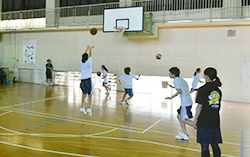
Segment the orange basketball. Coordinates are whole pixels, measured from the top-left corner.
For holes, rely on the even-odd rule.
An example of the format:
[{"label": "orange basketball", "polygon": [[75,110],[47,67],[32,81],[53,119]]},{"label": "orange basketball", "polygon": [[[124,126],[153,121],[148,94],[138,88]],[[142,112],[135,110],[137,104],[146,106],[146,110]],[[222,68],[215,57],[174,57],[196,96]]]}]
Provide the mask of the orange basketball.
[{"label": "orange basketball", "polygon": [[101,72],[99,70],[96,74],[99,76],[101,76]]},{"label": "orange basketball", "polygon": [[90,28],[90,32],[92,35],[96,35],[97,33],[97,29],[96,28],[92,28],[91,30]]}]

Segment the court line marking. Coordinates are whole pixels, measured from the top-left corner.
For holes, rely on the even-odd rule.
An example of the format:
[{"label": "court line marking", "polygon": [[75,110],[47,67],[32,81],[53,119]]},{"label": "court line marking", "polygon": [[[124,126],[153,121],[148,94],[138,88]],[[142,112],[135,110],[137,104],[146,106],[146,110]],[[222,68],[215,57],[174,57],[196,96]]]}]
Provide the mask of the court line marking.
[{"label": "court line marking", "polygon": [[22,88],[28,88],[28,86],[24,86],[24,87],[15,88],[17,87],[13,88],[0,89],[0,91],[6,90],[10,90],[14,89],[14,90]]},{"label": "court line marking", "polygon": [[[168,144],[158,142],[143,140],[134,139],[120,138],[114,137],[98,136],[94,136],[99,134],[92,134],[90,135],[84,135],[84,137],[97,138],[105,139],[118,140],[129,141],[136,142],[147,143],[157,145],[159,145],[163,146],[170,147],[178,149],[183,149],[191,151],[200,152],[200,150],[191,148],[184,147]],[[24,148],[30,149],[38,151],[42,151],[47,152],[61,154],[66,155],[81,156],[88,157],[92,157],[87,155],[82,155],[78,154],[70,153],[55,151],[50,150],[42,149],[31,147],[20,145],[9,143],[1,141],[0,142],[0,143],[14,146]],[[224,154],[220,154],[223,156],[230,157],[236,157],[236,156]],[[114,129],[104,132],[102,132],[102,134],[107,133],[114,131],[116,130]],[[100,136],[101,133],[99,133]]]},{"label": "court line marking", "polygon": [[[118,125],[110,123],[101,122],[89,120],[87,120],[76,118],[71,117],[68,119],[72,119],[87,121],[95,123],[103,124],[106,123],[104,124],[109,125],[113,126],[112,125],[116,127],[126,127],[122,125]],[[14,107],[14,106],[27,104],[29,103],[33,103],[42,101],[44,100],[36,100],[38,101],[34,101],[23,103],[10,106],[2,107],[5,108]],[[133,129],[139,130],[143,130],[143,128],[141,128],[133,127]],[[59,116],[57,117],[61,116],[59,117],[65,117],[60,115],[49,114],[50,115],[55,116]],[[35,112],[39,114],[39,113],[43,113],[42,112],[31,111],[34,112]],[[101,107],[101,106],[96,106],[93,108],[97,108]],[[25,111],[29,112],[29,110],[23,110],[23,109],[20,111]],[[116,102],[122,99],[123,98],[121,98],[116,101]],[[103,106],[107,105],[106,103],[102,105]],[[47,98],[48,100],[52,98]],[[46,114],[44,113],[45,115],[49,115],[48,114]],[[122,105],[121,107],[123,107]],[[138,132],[137,130],[136,132]]]},{"label": "court line marking", "polygon": [[[170,147],[180,149],[184,149],[192,151],[200,152],[200,150],[194,149],[192,148],[182,147],[174,145],[161,143],[152,141],[142,140],[135,139],[119,138],[113,137],[97,136],[95,135],[99,135],[109,133],[114,131],[118,129],[116,128],[114,128],[114,129],[103,132],[87,135],[81,135],[85,137],[98,138],[102,138],[116,140],[120,140],[136,142],[148,143],[158,145]],[[5,128],[7,131],[14,132],[16,133],[12,134],[13,135],[31,135],[30,133],[23,133],[15,131],[13,131],[9,129]],[[38,148],[34,148],[34,150],[36,150],[48,152],[54,153],[56,152],[52,151],[48,150],[48,151],[43,149],[41,150]],[[56,151],[59,154],[71,155],[73,153],[68,154],[68,153],[61,152],[59,153]],[[231,157],[235,157],[231,155],[221,154],[222,156]],[[16,144],[7,143],[7,144],[16,146]],[[18,146],[27,148],[27,146],[18,145]],[[5,133],[3,134],[10,135],[11,135],[11,134],[7,134]],[[4,128],[4,127],[0,126],[0,128]],[[30,147],[28,149],[32,148],[34,147]],[[1,144],[3,142],[1,141],[0,141]],[[5,113],[7,113],[6,111]],[[35,135],[34,133],[33,135]],[[41,133],[40,135],[42,135]],[[67,134],[66,136],[68,136]],[[61,135],[60,137],[62,137]],[[73,155],[75,155],[74,153]]]},{"label": "court line marking", "polygon": [[42,123],[36,125],[26,128],[26,130],[39,126],[52,122],[65,118],[75,115],[80,113],[80,111],[69,115],[58,118],[52,120]]},{"label": "court line marking", "polygon": [[[134,139],[122,138],[113,137],[99,136],[90,136],[92,135],[88,136],[88,137],[95,138],[108,139],[115,140],[130,141],[135,142],[148,143],[158,145],[170,147],[178,149],[183,149],[191,151],[199,152],[199,153],[202,151],[197,149],[184,147],[168,144],[158,142],[143,140]],[[229,155],[225,154],[221,154],[222,156],[231,157],[236,157],[238,156]]]},{"label": "court line marking", "polygon": [[[2,110],[6,111],[10,111],[24,114],[33,115],[41,117],[50,118],[54,118],[59,115],[56,115],[49,116],[46,114],[41,112],[37,112],[33,113],[33,111],[18,109],[6,109],[0,108]],[[109,128],[113,129],[117,127],[117,126],[116,124],[116,127],[103,125],[103,123],[99,124],[95,124],[87,122],[84,122],[83,119],[79,119],[79,121],[68,119],[62,119],[66,121],[73,122],[82,124],[86,124],[100,127]],[[119,130],[123,130],[132,132],[141,133],[141,131],[134,130],[123,128],[118,128]],[[121,127],[125,127],[127,126],[123,126]],[[110,125],[109,123],[106,124]],[[118,126],[122,126],[120,125],[118,125]],[[40,114],[41,113],[43,114]]]},{"label": "court line marking", "polygon": [[[34,115],[47,118],[52,118],[49,116],[42,116],[38,115],[39,113],[43,113],[41,112],[36,112],[36,114],[32,113],[26,113],[30,110],[23,110],[17,109],[15,110],[19,110],[21,111],[8,110],[4,109],[7,111],[12,112],[22,113],[24,112],[22,111],[26,111],[24,114]],[[85,124],[97,126],[108,128],[115,128],[111,126],[111,127],[103,125],[99,126],[101,125],[97,125],[90,123],[88,123],[80,121],[75,123],[80,123]],[[150,132],[160,133],[162,134],[173,135],[173,136],[176,134],[165,132],[154,130],[147,130]],[[74,135],[66,134],[63,136],[56,136],[59,137],[80,137],[80,135]],[[116,128],[120,130],[125,130],[138,133],[142,133],[140,131],[127,129],[121,128]],[[223,143],[228,144],[240,146],[240,144],[238,143],[229,142],[223,141]],[[76,121],[68,119],[65,121],[69,121],[74,122]],[[47,137],[51,137],[50,135],[52,134],[47,134],[46,138]],[[246,147],[250,147],[250,145],[243,145]],[[197,137],[193,137],[191,136],[189,137],[194,139]],[[141,129],[139,128],[134,128],[133,126],[133,129]],[[109,125],[112,123],[107,123],[107,125]],[[95,121],[91,121],[91,119],[90,122],[97,122]],[[115,127],[120,126],[122,125],[115,125],[117,126]],[[73,119],[77,119],[79,118],[75,118]],[[82,120],[84,119],[80,119],[78,120]],[[89,120],[85,120],[85,121],[89,121]],[[32,136],[36,136],[35,134]],[[30,112],[34,112],[32,111],[30,111]],[[125,127],[125,126],[121,126],[123,127]],[[45,114],[44,112],[43,114]],[[53,137],[55,137],[54,135]]]},{"label": "court line marking", "polygon": [[169,115],[167,115],[165,116],[159,120],[157,121],[153,124],[144,130],[142,133],[145,133],[146,132],[157,124],[161,121]]},{"label": "court line marking", "polygon": [[8,112],[1,113],[0,116],[13,112],[11,111],[6,111]]},{"label": "court line marking", "polygon": [[64,97],[64,95],[62,96],[54,97],[42,99],[33,101],[26,102],[12,105],[0,107],[0,109],[9,108],[17,106],[20,106],[28,104],[33,103],[44,101],[58,98],[63,97]]},{"label": "court line marking", "polygon": [[[72,122],[83,124],[94,125],[92,126],[97,126],[105,128],[109,128],[113,129],[116,127],[111,126],[107,126],[103,125],[90,123],[86,122],[73,120],[67,119],[63,119],[61,120]],[[55,117],[40,115],[32,113],[25,112],[21,112],[21,113],[31,115],[42,117],[49,118],[55,118]],[[15,112],[20,113],[20,111],[11,110],[7,109],[1,109],[7,111],[11,111]],[[140,134],[141,132],[138,131]],[[136,131],[132,131],[135,132],[136,132]]]},{"label": "court line marking", "polygon": [[[118,129],[116,128],[114,129],[103,132],[93,134],[85,135],[78,135],[74,136],[72,135],[62,134],[58,136],[58,134],[52,134],[49,136],[46,137],[73,137],[88,137],[99,138],[97,137],[103,138],[117,140],[122,140],[136,142],[140,142],[153,144],[158,145],[164,146],[171,147],[179,149],[184,149],[199,152],[201,151],[196,149],[184,147],[168,144],[158,142],[143,140],[134,139],[120,138],[114,137],[98,136],[95,135],[99,135],[109,133],[114,131]],[[27,135],[40,136],[44,136],[49,134],[43,133],[44,134],[34,133],[35,134],[29,133],[23,133],[8,129],[1,126],[0,127],[1,128],[8,131],[13,132],[15,133],[0,133],[0,135]],[[223,156],[232,157],[231,155],[222,154]]]},{"label": "court line marking", "polygon": [[63,152],[50,150],[37,148],[26,146],[21,145],[17,144],[7,143],[9,142],[0,141],[0,143],[13,146],[27,149],[31,149],[32,150],[45,152],[58,154],[67,155],[73,156],[88,157],[97,157],[95,156],[86,155],[71,153]]},{"label": "court line marking", "polygon": [[27,135],[31,136],[46,137],[86,137],[90,135],[92,136],[95,135],[100,135],[109,133],[117,130],[117,128],[106,131],[101,132],[92,134],[85,135],[81,135],[65,134],[58,134],[42,133],[28,133],[20,132],[12,130],[9,129],[2,126],[0,126],[1,129],[11,132],[14,132],[12,133],[0,133],[0,135],[13,135],[11,136],[20,135]]},{"label": "court line marking", "polygon": [[[80,136],[87,137],[98,138],[102,138],[118,140],[122,140],[135,142],[139,142],[148,143],[152,144],[165,146],[180,149],[184,149],[192,151],[200,152],[200,150],[195,149],[191,148],[176,146],[177,145],[166,144],[152,141],[142,140],[134,139],[120,138],[112,137],[98,136],[95,135],[99,135],[109,133],[114,131],[118,129],[116,128],[114,128],[114,129],[103,132],[93,134],[85,135],[77,135]],[[8,131],[13,132],[14,132],[14,135],[38,135],[42,136],[47,135],[49,134],[40,134],[34,133],[36,134],[29,133],[25,133],[19,132],[5,128],[1,126],[0,127],[1,128]],[[53,135],[49,137],[66,137],[65,136],[65,134],[60,135],[58,136],[58,134],[51,134]],[[235,157],[231,155],[221,154],[222,156],[231,157]],[[67,137],[71,135],[66,135]],[[4,113],[7,114],[7,112]],[[6,134],[5,132],[4,134]],[[1,140],[0,142],[1,144]],[[13,133],[12,134],[13,136]]]},{"label": "court line marking", "polygon": [[92,134],[84,135],[84,137],[93,136],[105,134],[112,132],[117,130],[119,128],[115,128],[113,129],[108,131],[97,133]]},{"label": "court line marking", "polygon": [[[96,121],[84,119],[72,117],[69,117],[68,120],[77,120],[82,122],[86,122],[84,121],[88,122],[95,123],[103,125],[104,124],[108,126],[119,127],[126,127],[126,126],[115,124],[103,122]],[[49,114],[46,113],[33,111],[20,109],[14,109],[17,110],[22,111],[29,112],[37,114],[46,115],[46,116],[49,115],[53,117],[53,116],[56,117],[61,117],[61,115]],[[143,130],[142,128],[132,127],[137,130],[143,131]]]},{"label": "court line marking", "polygon": [[[78,112],[68,115],[58,118],[52,120],[42,123],[36,125],[26,128],[26,130],[36,127],[50,123],[55,121],[69,117],[77,114],[81,113],[79,110]],[[92,108],[92,110],[96,108],[102,107],[101,106],[101,105],[97,106],[96,106]],[[102,106],[106,106],[108,103],[104,103],[106,104],[102,104]],[[116,102],[117,102],[123,98],[119,98],[121,99],[116,100]]]},{"label": "court line marking", "polygon": [[[24,113],[22,112],[25,111],[24,114],[34,115],[47,118],[52,118],[49,116],[43,116],[37,115],[37,113],[39,114],[40,113],[47,114],[42,112],[36,112],[36,114],[33,113],[26,113],[30,110],[26,110],[16,109],[17,110],[21,110],[19,111],[8,110],[4,109],[7,111],[20,113]],[[111,127],[103,125],[98,125],[90,123],[80,121],[76,121],[68,119],[65,120],[68,121],[69,121],[78,123],[91,125],[103,127],[108,128],[115,128],[111,126]],[[56,137],[80,137],[80,135],[74,135],[66,134],[62,135],[62,134],[58,136],[57,135],[47,134],[46,133],[46,137],[53,137],[51,136]],[[158,133],[170,135],[174,135],[176,134],[165,132],[154,130],[148,130],[149,132],[153,132]],[[125,129],[121,128],[117,128],[117,129],[121,130],[125,130],[138,133],[142,133],[142,132],[135,130]],[[239,146],[241,144],[237,143],[223,141],[223,143],[228,144],[235,145]],[[243,145],[246,147],[250,147],[250,145]],[[193,137],[191,136],[189,137],[194,139],[197,137]],[[132,127],[135,129],[139,129],[141,128]],[[33,136],[38,136],[40,135],[33,134]],[[107,123],[107,125],[111,124],[112,123]],[[122,125],[115,125],[117,126],[115,127],[120,126]],[[95,121],[89,121],[92,122],[97,122]],[[73,119],[77,119],[79,118],[75,118]],[[80,119],[78,120],[82,120],[84,119]],[[32,111],[30,111],[30,112],[34,112]],[[125,127],[125,126],[121,126],[123,127]],[[88,121],[90,120],[85,120]]]},{"label": "court line marking", "polygon": [[[6,108],[10,108],[19,105],[17,106],[21,105],[37,102],[43,101],[45,100],[49,100],[51,99],[63,97],[64,96],[60,96],[56,97],[53,97],[39,100],[27,102],[13,105],[9,106],[1,107],[0,109]],[[148,130],[151,132],[155,132],[163,134],[176,135],[171,133],[165,132],[163,132],[155,130]],[[238,146],[241,144],[237,143],[223,141],[223,143],[228,144],[234,145],[238,145]],[[122,130],[126,130],[134,132],[141,133],[141,132],[134,130],[119,128],[117,129]],[[126,127],[122,125],[118,125],[110,123],[104,123],[108,125],[113,125],[117,127],[117,126],[122,127]],[[45,114],[47,113],[32,111],[26,110],[22,110],[20,111],[35,112],[41,114],[41,113]],[[89,120],[85,120],[83,121],[88,121],[96,123],[100,123],[101,122]],[[135,129],[141,130],[141,128],[132,127]],[[78,119],[78,118],[69,117],[73,119],[79,120]],[[250,147],[250,145],[245,145],[243,146]],[[13,110],[8,110],[9,112],[13,112]],[[22,112],[15,111],[14,112],[20,113]],[[196,138],[194,137],[189,137],[192,138]],[[56,115],[54,116],[58,116],[60,115]],[[100,107],[102,106],[97,106]],[[16,109],[19,110],[21,109]],[[79,119],[82,120],[84,119]],[[88,124],[90,123],[85,123]]]}]

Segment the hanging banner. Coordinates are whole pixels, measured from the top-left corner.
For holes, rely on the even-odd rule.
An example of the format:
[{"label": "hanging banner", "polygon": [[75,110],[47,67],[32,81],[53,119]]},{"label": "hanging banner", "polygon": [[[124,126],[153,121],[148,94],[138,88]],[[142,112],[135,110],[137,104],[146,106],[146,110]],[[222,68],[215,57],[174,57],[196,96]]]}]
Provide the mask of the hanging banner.
[{"label": "hanging banner", "polygon": [[36,60],[35,58],[36,50],[36,39],[23,39],[23,63],[26,64],[35,64]]}]

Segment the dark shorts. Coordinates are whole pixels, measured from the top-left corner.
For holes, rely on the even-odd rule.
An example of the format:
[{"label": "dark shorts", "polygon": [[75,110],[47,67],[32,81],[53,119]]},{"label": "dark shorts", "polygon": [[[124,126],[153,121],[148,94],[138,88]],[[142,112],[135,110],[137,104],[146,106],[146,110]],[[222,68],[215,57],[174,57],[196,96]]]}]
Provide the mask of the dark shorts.
[{"label": "dark shorts", "polygon": [[222,143],[222,141],[221,132],[219,128],[213,129],[199,128],[198,126],[197,131],[197,143],[201,143],[214,144]]},{"label": "dark shorts", "polygon": [[[185,116],[186,114],[189,119],[193,118],[192,111],[191,113],[192,106],[193,105],[189,106],[179,106],[181,107],[177,110],[178,114],[179,114],[183,116],[184,115]],[[181,114],[181,108],[184,107],[185,109],[185,113],[183,113]]]},{"label": "dark shorts", "polygon": [[198,91],[198,89],[196,88],[191,88],[191,91],[190,92]]},{"label": "dark shorts", "polygon": [[82,91],[83,94],[91,94],[92,85],[91,80],[91,78],[89,78],[87,79],[81,80],[80,87]]},{"label": "dark shorts", "polygon": [[130,95],[128,96],[133,96],[133,90],[131,89],[125,89],[125,93],[128,94]]},{"label": "dark shorts", "polygon": [[107,86],[108,83],[107,82],[103,82],[103,86]]},{"label": "dark shorts", "polygon": [[46,72],[46,77],[47,79],[51,79],[52,77],[52,72]]}]

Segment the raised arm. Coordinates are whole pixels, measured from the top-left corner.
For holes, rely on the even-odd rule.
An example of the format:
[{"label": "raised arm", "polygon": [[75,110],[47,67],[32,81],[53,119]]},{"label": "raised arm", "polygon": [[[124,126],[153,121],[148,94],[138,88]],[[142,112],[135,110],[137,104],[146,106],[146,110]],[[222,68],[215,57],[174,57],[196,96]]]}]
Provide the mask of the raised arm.
[{"label": "raised arm", "polygon": [[139,74],[137,79],[136,77],[135,79],[138,80],[139,80],[140,76]]},{"label": "raised arm", "polygon": [[89,45],[88,45],[86,50],[85,50],[84,54],[88,52],[89,48]]},{"label": "raised arm", "polygon": [[92,51],[91,51],[94,47],[95,46],[91,46],[90,48],[89,46],[89,57],[92,57]]}]

